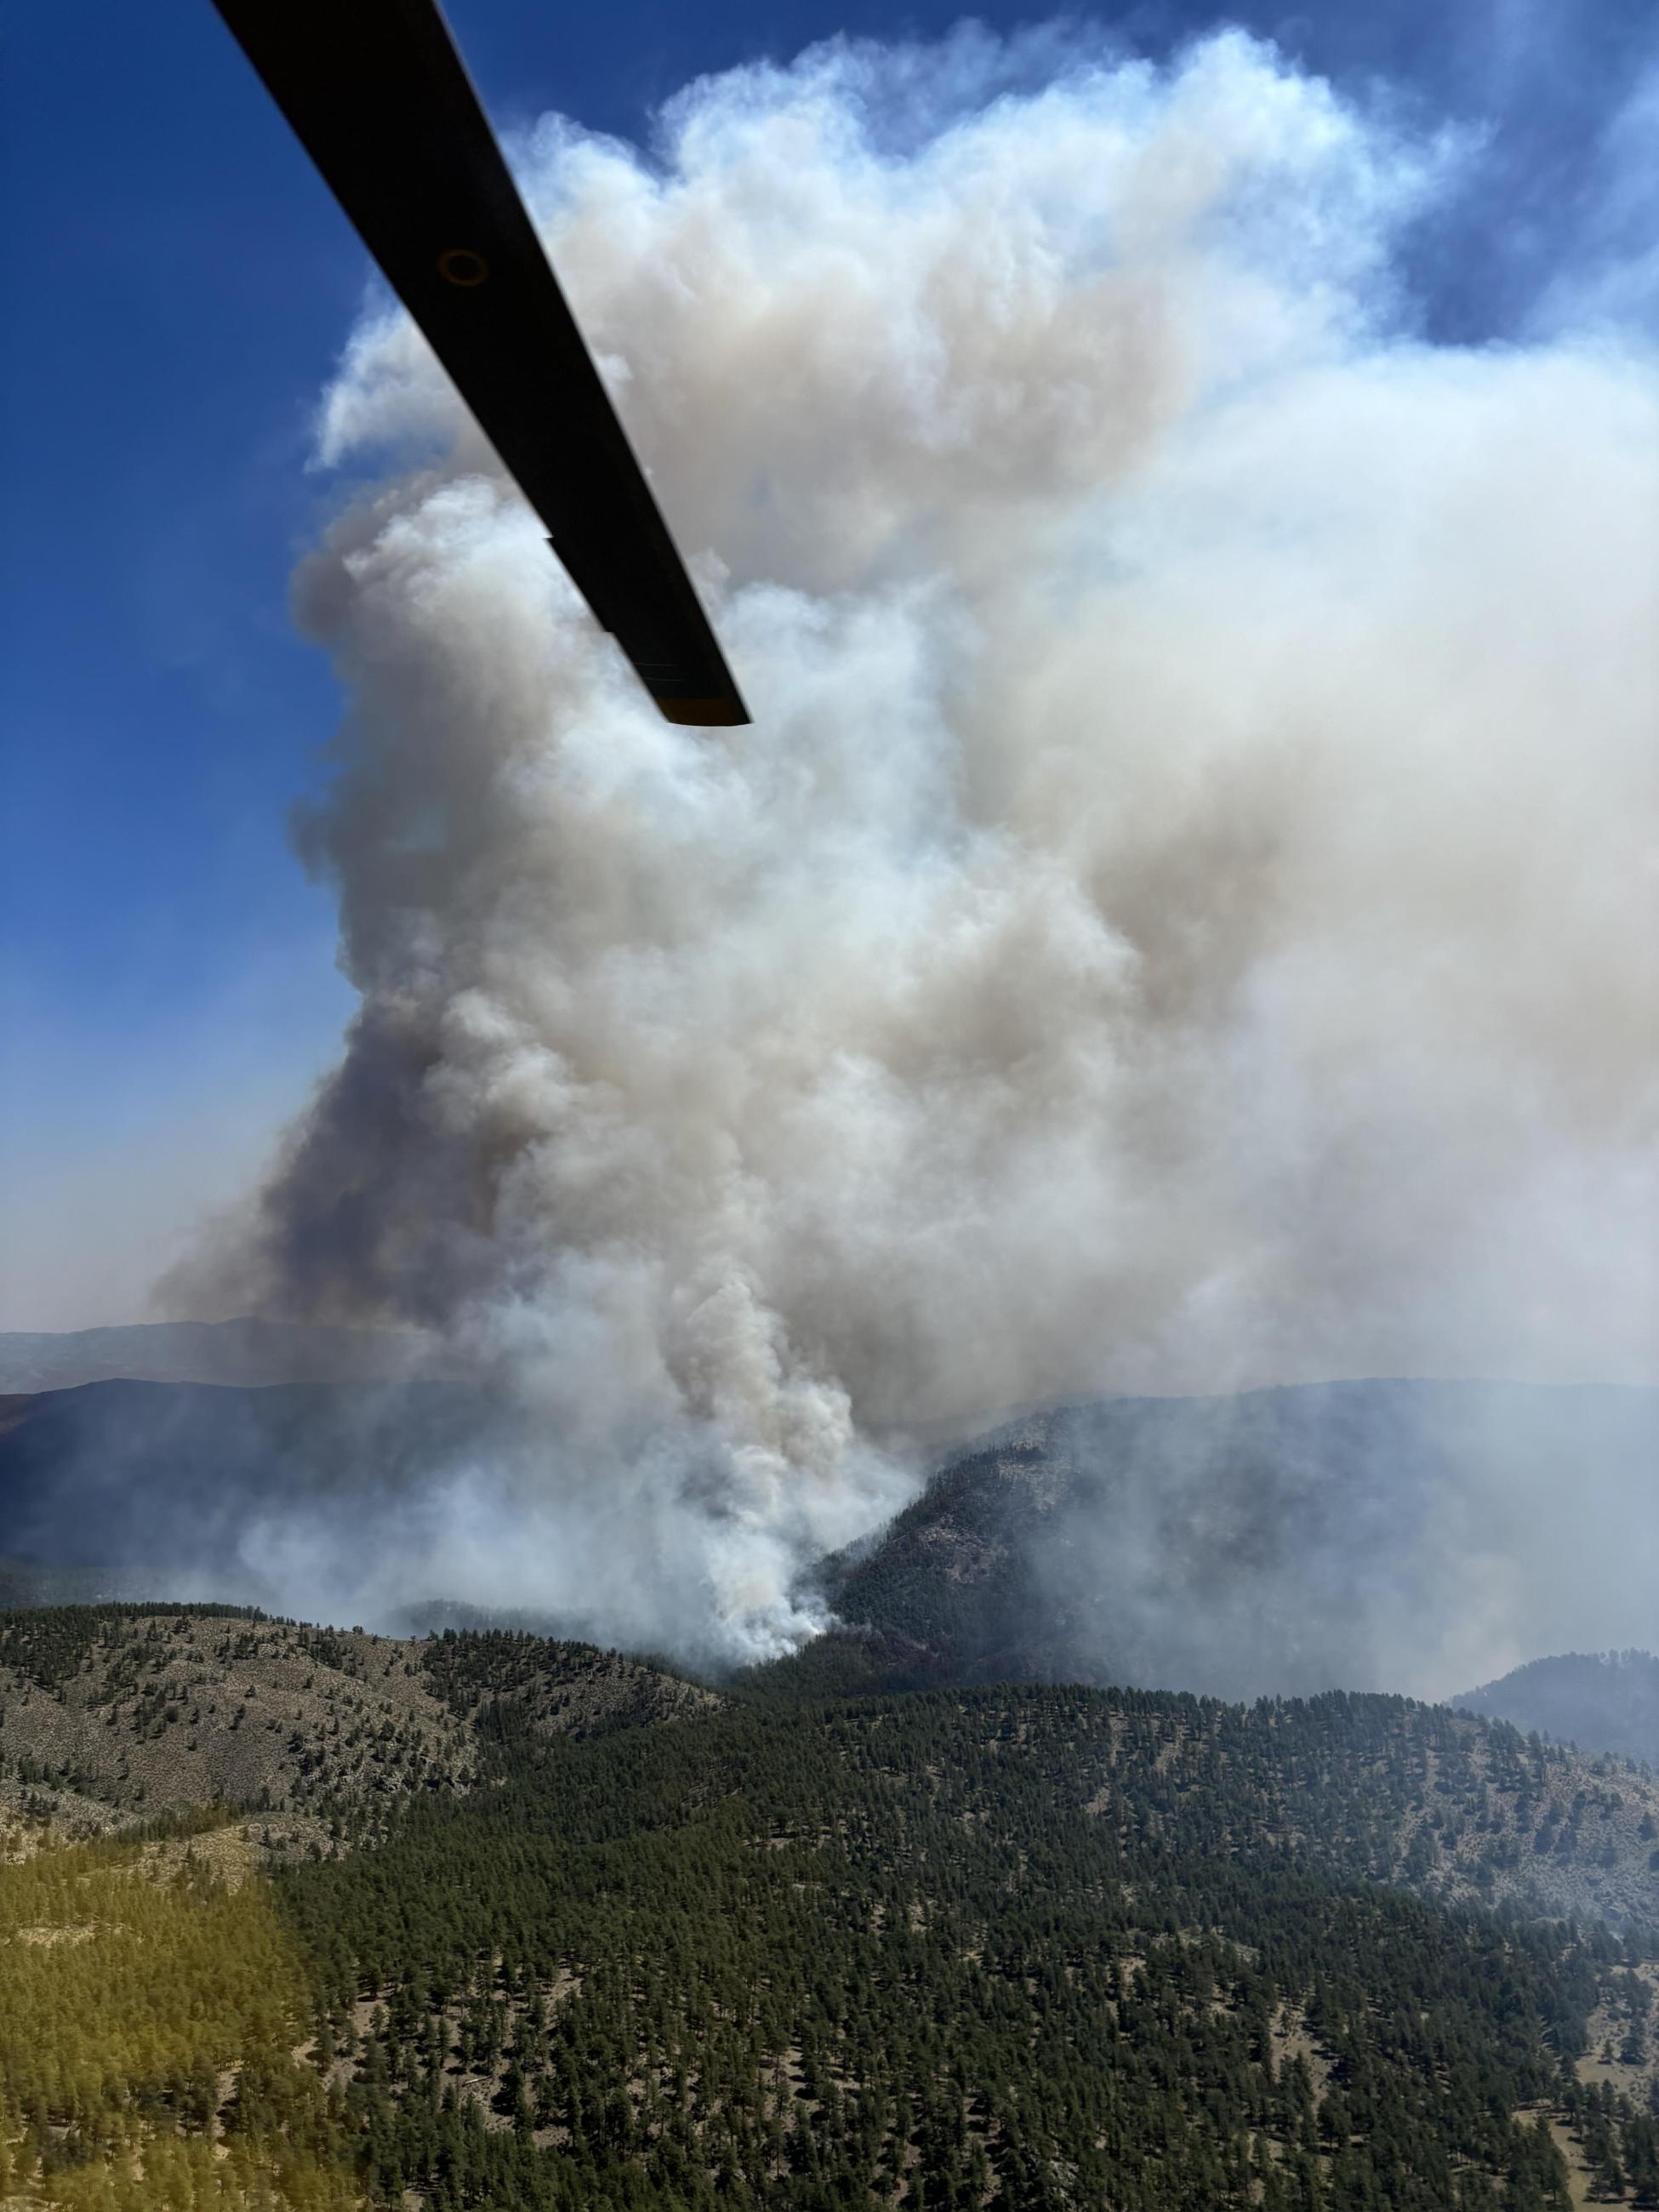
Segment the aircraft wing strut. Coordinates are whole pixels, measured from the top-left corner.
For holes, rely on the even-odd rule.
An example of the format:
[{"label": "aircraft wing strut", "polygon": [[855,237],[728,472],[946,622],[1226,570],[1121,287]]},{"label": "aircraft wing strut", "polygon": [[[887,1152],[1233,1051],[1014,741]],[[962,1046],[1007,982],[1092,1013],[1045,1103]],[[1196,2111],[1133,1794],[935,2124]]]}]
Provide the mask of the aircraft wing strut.
[{"label": "aircraft wing strut", "polygon": [[434,0],[214,0],[223,19],[549,533],[550,544],[600,624],[612,635],[665,718],[684,724],[732,726],[750,718],[691,581],[525,209],[451,35]]}]

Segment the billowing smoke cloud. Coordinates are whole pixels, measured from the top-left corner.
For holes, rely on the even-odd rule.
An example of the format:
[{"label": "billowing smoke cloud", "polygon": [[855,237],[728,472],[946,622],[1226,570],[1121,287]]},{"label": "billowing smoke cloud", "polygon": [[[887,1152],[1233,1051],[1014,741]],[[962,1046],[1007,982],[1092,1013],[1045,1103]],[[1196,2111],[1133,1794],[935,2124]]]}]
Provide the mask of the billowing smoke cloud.
[{"label": "billowing smoke cloud", "polygon": [[586,1608],[616,1633],[774,1650],[813,1626],[788,1593],[795,1565],[890,1510],[912,1479],[903,1438],[1052,1395],[1382,1371],[1638,1377],[1652,1358],[1659,388],[1653,355],[1599,310],[1594,333],[1462,353],[1414,343],[1390,270],[1398,239],[1455,187],[1465,147],[1407,140],[1233,34],[1161,69],[1057,53],[1048,82],[1009,86],[983,40],[920,55],[839,47],[694,85],[665,114],[653,160],[550,120],[520,148],[520,170],[551,252],[706,593],[757,719],[739,732],[676,732],[654,719],[405,319],[376,310],[356,333],[322,412],[322,459],[396,470],[354,501],[296,581],[301,622],[331,654],[351,702],[330,797],[300,825],[305,858],[339,887],[343,965],[363,1000],[342,1065],[292,1138],[232,1271],[239,1305],[433,1326],[512,1384],[542,1441],[509,1467],[458,1474],[441,1575],[453,1594]]}]

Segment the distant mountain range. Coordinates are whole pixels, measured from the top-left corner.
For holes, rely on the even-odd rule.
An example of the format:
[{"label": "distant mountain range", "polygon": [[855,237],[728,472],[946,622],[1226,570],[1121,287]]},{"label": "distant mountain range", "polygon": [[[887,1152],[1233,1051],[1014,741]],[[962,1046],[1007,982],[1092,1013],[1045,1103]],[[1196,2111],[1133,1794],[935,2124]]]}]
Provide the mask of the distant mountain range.
[{"label": "distant mountain range", "polygon": [[63,1333],[0,1332],[0,1394],[34,1393],[116,1379],[249,1386],[283,1383],[386,1381],[434,1370],[437,1347],[414,1332],[311,1326],[244,1318],[215,1322],[183,1322],[100,1328]]},{"label": "distant mountain range", "polygon": [[69,1389],[0,1398],[0,1559],[13,1603],[147,1595],[279,1603],[295,1586],[291,1553],[342,1562],[340,1587],[350,1594],[393,1540],[404,1511],[469,1455],[488,1455],[522,1433],[510,1410],[471,1385],[447,1382],[276,1384],[257,1389],[114,1380]]},{"label": "distant mountain range", "polygon": [[1659,1767],[1659,1658],[1644,1650],[1628,1650],[1596,1654],[1571,1653],[1536,1660],[1451,1701],[1458,1709],[1506,1720],[1527,1733],[1534,1731],[1587,1751],[1609,1752]]},{"label": "distant mountain range", "polygon": [[[808,1576],[848,1632],[817,1663],[887,1681],[1073,1680],[1188,1690],[1234,1698],[1346,1689],[1440,1689],[1466,1667],[1472,1589],[1502,1593],[1504,1637],[1558,1650],[1584,1632],[1553,1591],[1595,1589],[1596,1625],[1634,1644],[1659,1613],[1659,1518],[1650,1504],[1659,1455],[1659,1391],[1380,1380],[1282,1389],[1216,1398],[1103,1400],[1027,1415],[951,1455],[896,1520]],[[533,1486],[545,1434],[512,1404],[465,1381],[362,1379],[243,1385],[122,1379],[0,1398],[0,1601],[46,1602],[146,1595],[259,1602],[282,1613],[326,1611],[393,1631],[488,1624],[603,1638],[605,1622],[454,1608],[428,1534],[447,1483],[494,1467]],[[287,1344],[237,1323],[209,1347]],[[1574,1712],[1521,1723],[1595,1741]],[[349,1352],[367,1360],[384,1340],[370,1336]]]}]

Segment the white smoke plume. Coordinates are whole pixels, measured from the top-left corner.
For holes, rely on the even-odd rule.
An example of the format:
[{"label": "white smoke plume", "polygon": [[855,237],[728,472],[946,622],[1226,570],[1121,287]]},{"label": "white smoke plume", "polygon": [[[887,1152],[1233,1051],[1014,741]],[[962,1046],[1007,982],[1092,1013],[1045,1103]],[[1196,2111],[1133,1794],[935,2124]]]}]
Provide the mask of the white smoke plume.
[{"label": "white smoke plume", "polygon": [[744,1652],[782,1650],[816,1625],[789,1593],[799,1563],[891,1510],[915,1477],[903,1437],[1056,1394],[1388,1372],[1637,1379],[1653,1371],[1659,382],[1653,349],[1607,318],[1510,347],[1454,351],[1414,341],[1394,273],[1400,238],[1455,186],[1466,146],[1407,137],[1239,34],[1222,34],[1162,69],[1053,46],[1048,81],[1016,82],[983,39],[920,53],[841,46],[695,84],[665,112],[652,157],[550,119],[517,150],[526,197],[714,614],[756,719],[746,730],[680,732],[657,720],[404,317],[377,307],[356,334],[322,411],[321,459],[394,471],[356,497],[296,580],[297,610],[349,695],[331,794],[300,826],[305,859],[339,887],[343,967],[363,999],[342,1064],[291,1139],[236,1261],[241,1302],[316,1318],[416,1322],[441,1330],[534,1407],[546,1449],[511,1470],[465,1469],[438,1518],[449,1593],[583,1609],[608,1632]]}]

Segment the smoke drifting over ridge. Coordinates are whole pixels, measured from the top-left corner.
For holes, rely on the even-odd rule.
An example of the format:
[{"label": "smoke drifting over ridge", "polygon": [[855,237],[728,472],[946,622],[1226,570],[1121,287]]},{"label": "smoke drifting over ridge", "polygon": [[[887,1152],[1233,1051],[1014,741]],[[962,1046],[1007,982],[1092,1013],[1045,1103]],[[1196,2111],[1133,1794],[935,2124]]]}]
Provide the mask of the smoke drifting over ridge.
[{"label": "smoke drifting over ridge", "polygon": [[238,1308],[438,1328],[532,1408],[545,1449],[458,1474],[443,1528],[450,1594],[580,1608],[616,1633],[746,1652],[782,1649],[816,1625],[789,1591],[799,1563],[856,1534],[908,1492],[904,1433],[1053,1395],[1372,1371],[1643,1376],[1653,1348],[1654,730],[1659,724],[1659,383],[1652,352],[1613,327],[1488,353],[1434,351],[1404,334],[1390,254],[1465,158],[1455,143],[1411,143],[1231,34],[1164,70],[1070,57],[1046,84],[1010,89],[983,43],[913,54],[839,49],[694,85],[665,114],[656,164],[552,120],[520,149],[526,192],[714,612],[757,719],[745,731],[682,732],[656,720],[402,316],[366,319],[324,404],[322,459],[390,458],[296,579],[300,620],[331,653],[351,699],[331,797],[299,826],[306,860],[339,886],[343,964],[364,1000],[346,1049],[216,1279]]}]

